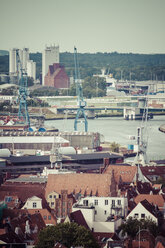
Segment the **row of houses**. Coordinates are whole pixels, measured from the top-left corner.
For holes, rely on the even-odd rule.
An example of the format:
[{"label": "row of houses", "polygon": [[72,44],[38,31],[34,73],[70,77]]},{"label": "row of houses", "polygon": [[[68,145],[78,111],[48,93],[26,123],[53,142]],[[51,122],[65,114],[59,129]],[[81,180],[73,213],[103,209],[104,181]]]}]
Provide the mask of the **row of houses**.
[{"label": "row of houses", "polygon": [[142,245],[144,241],[147,246],[140,247],[157,247],[160,242],[163,247],[163,235],[165,232],[164,224],[165,210],[165,190],[161,184],[155,184],[155,179],[165,176],[165,166],[140,167],[124,165],[112,165],[107,163],[102,168],[99,173],[61,173],[50,174],[44,179],[39,175],[21,175],[16,179],[8,179],[0,186],[1,216],[0,241],[8,244],[21,242],[26,244],[26,247],[33,247],[37,241],[39,231],[50,225],[55,225],[62,222],[76,222],[80,225],[82,225],[91,230],[101,247],[115,247],[116,243],[120,247],[137,247],[136,239],[132,241],[131,246],[128,237],[123,238],[119,230],[120,225],[130,218],[137,219],[150,219],[160,226],[162,239],[158,241],[150,234],[140,233],[140,241]]}]

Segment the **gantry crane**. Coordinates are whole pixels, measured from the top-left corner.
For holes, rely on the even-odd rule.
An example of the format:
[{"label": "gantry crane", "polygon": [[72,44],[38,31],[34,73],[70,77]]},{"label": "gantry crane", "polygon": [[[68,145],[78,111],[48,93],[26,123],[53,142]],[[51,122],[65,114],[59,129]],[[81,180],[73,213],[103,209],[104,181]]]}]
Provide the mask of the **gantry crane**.
[{"label": "gantry crane", "polygon": [[17,71],[18,78],[19,90],[19,94],[18,98],[19,106],[18,117],[21,121],[23,118],[23,122],[24,122],[26,126],[30,127],[30,120],[27,105],[27,95],[28,97],[27,90],[27,74],[23,68],[22,69],[22,65],[19,54],[19,49],[16,49],[16,53]]},{"label": "gantry crane", "polygon": [[83,93],[82,84],[80,77],[79,65],[77,51],[76,47],[74,47],[74,54],[75,70],[75,77],[76,89],[77,99],[77,103],[78,107],[77,112],[75,119],[74,126],[74,130],[77,131],[77,126],[78,122],[82,122],[78,120],[80,116],[84,118],[83,122],[85,123],[85,132],[89,131],[88,130],[88,124],[87,119],[84,108],[85,108],[86,104],[86,102],[83,97]]}]

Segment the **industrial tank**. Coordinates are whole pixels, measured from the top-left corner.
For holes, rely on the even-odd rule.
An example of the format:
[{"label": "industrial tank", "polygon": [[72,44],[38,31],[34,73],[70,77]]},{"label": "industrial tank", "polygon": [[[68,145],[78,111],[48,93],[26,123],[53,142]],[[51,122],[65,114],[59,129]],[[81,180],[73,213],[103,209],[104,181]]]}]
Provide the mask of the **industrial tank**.
[{"label": "industrial tank", "polygon": [[9,149],[0,149],[0,157],[10,157],[11,155],[11,153]]},{"label": "industrial tank", "polygon": [[66,155],[72,154],[76,154],[76,149],[75,151],[74,147],[69,146],[67,147],[60,147],[59,149],[59,153],[64,154],[62,155],[68,154]]}]

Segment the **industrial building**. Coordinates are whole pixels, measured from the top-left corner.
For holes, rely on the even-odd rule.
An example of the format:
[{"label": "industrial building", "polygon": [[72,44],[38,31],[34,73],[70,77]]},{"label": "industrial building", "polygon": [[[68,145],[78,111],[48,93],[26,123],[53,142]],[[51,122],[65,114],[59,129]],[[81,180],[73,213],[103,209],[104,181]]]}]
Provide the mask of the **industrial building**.
[{"label": "industrial building", "polygon": [[[27,74],[27,76],[32,77],[35,81],[36,79],[36,63],[29,59],[29,48],[24,48],[21,50],[20,48],[19,51],[19,55],[22,66],[22,68]],[[17,67],[16,52],[18,49],[16,48],[11,48],[9,54],[9,69],[10,79],[15,81],[15,78],[14,78],[17,74]],[[19,67],[18,69],[20,69]]]},{"label": "industrial building", "polygon": [[45,76],[48,72],[49,66],[55,63],[59,63],[59,46],[56,46],[55,45],[48,47],[46,45],[46,47],[42,54],[42,85],[45,85]]},{"label": "industrial building", "polygon": [[31,61],[33,60],[28,60],[27,63],[27,75],[35,80],[36,80],[36,62]]},{"label": "industrial building", "polygon": [[49,68],[48,72],[45,77],[45,84],[43,85],[48,86],[54,87],[58,89],[65,88],[65,89],[69,88],[70,82],[69,83],[69,78],[65,71],[64,66],[63,66],[58,63],[54,63],[54,64],[49,66]]}]

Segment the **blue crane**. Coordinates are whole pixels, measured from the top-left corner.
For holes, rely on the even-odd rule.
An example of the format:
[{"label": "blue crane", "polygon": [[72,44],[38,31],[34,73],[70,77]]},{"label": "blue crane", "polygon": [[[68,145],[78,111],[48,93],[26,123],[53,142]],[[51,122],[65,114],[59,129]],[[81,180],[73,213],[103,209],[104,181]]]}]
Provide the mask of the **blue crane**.
[{"label": "blue crane", "polygon": [[30,120],[27,105],[27,95],[28,97],[27,90],[27,73],[25,71],[22,67],[22,65],[19,54],[19,49],[17,49],[16,52],[17,71],[18,75],[19,93],[18,99],[19,105],[18,117],[21,121],[23,118],[23,122],[29,127],[30,127]]},{"label": "blue crane", "polygon": [[74,130],[77,131],[77,126],[78,122],[82,122],[78,120],[80,116],[84,118],[83,122],[85,123],[85,132],[89,131],[88,130],[88,124],[87,119],[84,108],[85,108],[86,104],[86,102],[83,97],[83,93],[82,84],[80,77],[79,65],[77,51],[76,47],[74,47],[74,54],[75,70],[75,80],[76,86],[77,102],[78,106],[77,113],[75,119],[74,126]]}]

